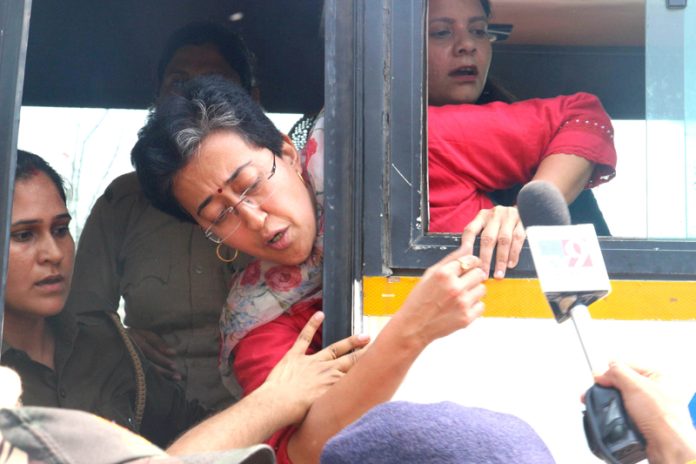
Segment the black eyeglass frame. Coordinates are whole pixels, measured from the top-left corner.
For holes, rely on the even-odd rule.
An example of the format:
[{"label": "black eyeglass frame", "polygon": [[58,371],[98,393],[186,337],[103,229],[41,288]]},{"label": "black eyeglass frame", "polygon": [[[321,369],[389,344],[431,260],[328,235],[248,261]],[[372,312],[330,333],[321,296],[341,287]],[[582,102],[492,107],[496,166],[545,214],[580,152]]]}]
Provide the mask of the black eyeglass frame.
[{"label": "black eyeglass frame", "polygon": [[[224,240],[214,233],[212,229],[217,226],[226,218],[228,214],[234,212],[241,203],[246,200],[247,193],[253,186],[252,184],[240,194],[239,199],[235,204],[224,209],[220,213],[217,217],[208,227],[203,230],[205,237],[214,243],[219,244]],[[273,161],[272,168],[266,180],[270,180],[275,175],[277,167],[276,158],[277,154],[271,152]]]}]

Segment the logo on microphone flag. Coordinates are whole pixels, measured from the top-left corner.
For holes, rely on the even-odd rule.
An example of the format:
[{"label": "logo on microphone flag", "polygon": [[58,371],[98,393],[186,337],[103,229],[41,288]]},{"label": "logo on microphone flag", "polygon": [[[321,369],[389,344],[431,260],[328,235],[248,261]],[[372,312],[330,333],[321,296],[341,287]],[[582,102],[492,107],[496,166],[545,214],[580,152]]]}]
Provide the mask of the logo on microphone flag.
[{"label": "logo on microphone flag", "polygon": [[599,244],[594,228],[591,224],[565,226],[533,226],[526,229],[528,241],[542,290],[545,294],[554,293],[564,294],[569,293],[590,293],[607,294],[610,288],[609,280]]},{"label": "logo on microphone flag", "polygon": [[540,254],[547,260],[556,260],[555,266],[560,266],[573,268],[580,267],[592,267],[592,260],[590,252],[590,246],[585,239],[553,239],[551,240],[540,240],[539,245]]}]

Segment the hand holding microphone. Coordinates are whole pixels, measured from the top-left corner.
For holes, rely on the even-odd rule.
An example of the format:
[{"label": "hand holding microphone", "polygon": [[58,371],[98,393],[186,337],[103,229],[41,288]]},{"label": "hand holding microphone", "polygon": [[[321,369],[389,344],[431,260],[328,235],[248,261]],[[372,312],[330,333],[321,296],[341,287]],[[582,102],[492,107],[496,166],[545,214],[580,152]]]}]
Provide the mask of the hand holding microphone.
[{"label": "hand holding microphone", "polygon": [[672,400],[660,383],[660,375],[652,371],[613,362],[607,371],[595,379],[598,384],[620,390],[628,413],[647,441],[647,456],[650,463],[689,463],[696,462],[696,432],[682,403]]},{"label": "hand holding microphone", "polygon": [[[591,371],[592,365],[579,323],[575,316],[577,312],[587,311],[587,306],[608,294],[610,290],[610,283],[594,228],[589,224],[571,226],[569,213],[564,197],[552,183],[541,181],[532,181],[522,188],[518,196],[518,207],[526,232],[534,263],[542,289],[552,309],[557,322],[561,323],[570,318],[573,322]],[[608,463],[633,464],[646,458],[645,441],[627,415],[619,390],[594,384],[585,394],[586,409],[583,419],[586,437],[591,450],[598,457]]]}]

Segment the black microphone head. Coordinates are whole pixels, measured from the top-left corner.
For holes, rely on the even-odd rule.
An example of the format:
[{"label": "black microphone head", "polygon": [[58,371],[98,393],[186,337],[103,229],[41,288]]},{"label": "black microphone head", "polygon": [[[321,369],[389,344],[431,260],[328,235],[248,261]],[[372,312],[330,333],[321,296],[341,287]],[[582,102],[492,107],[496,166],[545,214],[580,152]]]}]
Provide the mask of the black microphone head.
[{"label": "black microphone head", "polygon": [[536,226],[546,226],[571,225],[569,209],[563,196],[555,185],[546,181],[532,181],[525,185],[520,191],[517,198],[517,206],[522,222],[525,227]]}]

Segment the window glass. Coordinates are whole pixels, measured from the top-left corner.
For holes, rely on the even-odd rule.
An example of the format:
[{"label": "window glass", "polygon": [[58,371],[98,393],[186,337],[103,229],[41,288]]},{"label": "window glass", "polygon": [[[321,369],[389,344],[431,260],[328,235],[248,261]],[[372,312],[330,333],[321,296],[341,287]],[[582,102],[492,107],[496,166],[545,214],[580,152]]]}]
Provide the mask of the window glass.
[{"label": "window glass", "polygon": [[685,164],[683,78],[683,22],[676,19],[680,12],[667,10],[662,2],[648,0],[646,8],[648,27],[646,35],[646,113],[647,127],[646,140],[648,156],[646,160],[647,168],[650,173],[646,185],[648,196],[646,219],[649,235],[663,237],[678,235],[684,236],[686,223],[686,186],[684,182]]},{"label": "window glass", "polygon": [[[687,163],[687,177],[685,181],[689,188],[687,194],[687,234],[689,238],[696,238],[696,119],[696,73],[696,28],[692,26],[696,23],[696,8],[692,5],[689,9],[683,10],[684,38],[684,61],[685,105],[685,140]],[[692,27],[685,27],[688,23]]]}]

